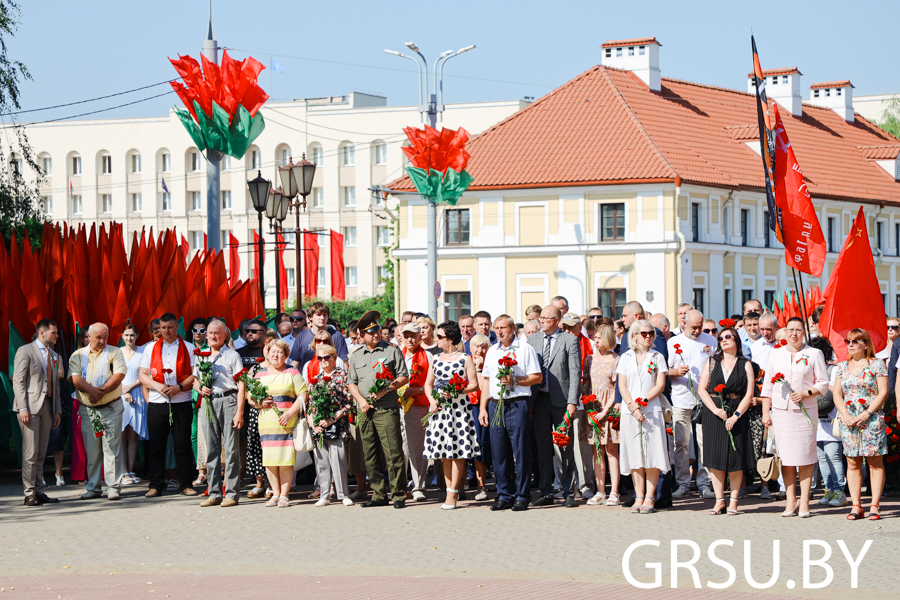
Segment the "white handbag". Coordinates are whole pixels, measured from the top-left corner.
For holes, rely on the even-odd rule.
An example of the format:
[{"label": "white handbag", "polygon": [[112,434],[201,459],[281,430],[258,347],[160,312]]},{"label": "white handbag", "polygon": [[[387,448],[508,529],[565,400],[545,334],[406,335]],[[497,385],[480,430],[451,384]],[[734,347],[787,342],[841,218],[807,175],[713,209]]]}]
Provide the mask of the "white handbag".
[{"label": "white handbag", "polygon": [[308,452],[314,449],[314,441],[306,417],[299,416],[292,433],[294,449],[298,452]]}]

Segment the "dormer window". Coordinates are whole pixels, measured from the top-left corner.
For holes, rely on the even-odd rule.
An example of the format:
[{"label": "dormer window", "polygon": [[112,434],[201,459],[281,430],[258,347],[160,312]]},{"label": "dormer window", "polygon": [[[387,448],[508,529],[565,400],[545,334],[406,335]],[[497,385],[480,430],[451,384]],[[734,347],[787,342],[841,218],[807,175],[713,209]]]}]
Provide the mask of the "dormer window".
[{"label": "dormer window", "polygon": [[841,95],[842,90],[839,88],[837,88],[836,91],[836,96],[841,96],[842,94]]},{"label": "dormer window", "polygon": [[778,80],[777,76],[773,76],[772,79],[772,85],[777,85],[778,81]]},{"label": "dormer window", "polygon": [[819,97],[819,90],[815,90],[813,91],[813,95],[816,99],[817,98]]},{"label": "dormer window", "polygon": [[610,48],[606,48],[605,50],[606,58],[611,58],[612,56],[612,49]]},{"label": "dormer window", "polygon": [[617,48],[616,49],[616,57],[622,57],[623,55],[623,48],[619,47]]},{"label": "dormer window", "polygon": [[634,56],[635,52],[635,48],[632,46],[633,47],[628,47],[628,56]]},{"label": "dormer window", "polygon": [[786,75],[782,76],[782,82],[783,84],[787,84],[788,82],[788,77],[789,76]]},{"label": "dormer window", "polygon": [[825,95],[826,97],[830,97],[830,89],[825,89]]},{"label": "dormer window", "polygon": [[641,56],[645,55],[646,49],[646,47],[644,46],[639,46],[639,55],[641,55]]}]

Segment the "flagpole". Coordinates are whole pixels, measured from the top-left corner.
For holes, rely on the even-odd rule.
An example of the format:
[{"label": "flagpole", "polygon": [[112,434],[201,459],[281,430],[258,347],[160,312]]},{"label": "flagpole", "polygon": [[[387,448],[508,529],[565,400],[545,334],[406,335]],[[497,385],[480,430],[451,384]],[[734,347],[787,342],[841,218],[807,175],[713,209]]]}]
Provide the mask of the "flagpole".
[{"label": "flagpole", "polygon": [[800,281],[799,287],[797,282],[798,272],[792,265],[792,276],[794,284],[794,291],[796,292],[800,289],[800,299],[798,302],[798,308],[800,312],[806,334],[807,341],[809,341],[810,337],[808,322],[808,316],[805,309],[805,301],[802,292],[802,271],[799,275]]}]

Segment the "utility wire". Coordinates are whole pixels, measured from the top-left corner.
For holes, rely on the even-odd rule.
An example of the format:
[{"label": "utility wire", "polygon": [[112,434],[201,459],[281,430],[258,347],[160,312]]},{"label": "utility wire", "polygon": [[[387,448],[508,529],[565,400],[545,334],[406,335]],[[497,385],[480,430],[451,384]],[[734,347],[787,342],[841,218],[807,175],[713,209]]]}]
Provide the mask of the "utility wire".
[{"label": "utility wire", "polygon": [[69,103],[41,108],[16,111],[4,113],[0,113],[0,117],[5,116],[23,114],[43,111],[87,103],[124,95],[138,91],[151,88],[170,83],[176,80],[167,80],[162,82],[108,95]]},{"label": "utility wire", "polygon": [[[144,102],[174,93],[174,89],[169,91],[150,97],[111,107],[74,115],[41,121],[24,123],[20,125],[27,126],[50,123],[101,113],[125,107]],[[5,128],[14,127],[16,126],[8,126]]]}]

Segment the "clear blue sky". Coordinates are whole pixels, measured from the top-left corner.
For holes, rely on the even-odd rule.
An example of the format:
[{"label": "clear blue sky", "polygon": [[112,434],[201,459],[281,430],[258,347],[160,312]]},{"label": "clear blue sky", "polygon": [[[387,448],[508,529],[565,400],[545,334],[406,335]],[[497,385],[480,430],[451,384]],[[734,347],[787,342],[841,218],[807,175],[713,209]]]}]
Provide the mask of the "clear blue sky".
[{"label": "clear blue sky", "polygon": [[[404,42],[415,41],[431,63],[440,52],[476,43],[477,49],[447,62],[444,86],[446,102],[501,100],[541,96],[601,61],[599,47],[605,40],[654,36],[662,43],[661,66],[663,76],[746,90],[746,74],[751,70],[750,35],[752,26],[764,68],[799,67],[805,89],[813,82],[850,78],[857,94],[900,93],[895,26],[900,20],[900,2],[859,0],[852,2],[696,2],[648,1],[487,2],[359,1],[293,2],[213,0],[213,17],[219,45],[243,50],[231,53],[240,60],[250,54],[268,66],[271,57],[283,65],[285,73],[273,73],[275,99],[341,95],[353,89],[387,94],[389,105],[416,103],[417,75],[411,62],[382,52],[386,48],[405,51]],[[8,44],[11,58],[25,62],[34,78],[21,86],[23,110],[86,99],[163,81],[176,75],[166,58],[188,53],[198,59],[207,23],[207,0],[187,0],[52,2],[22,2],[22,26]],[[118,98],[24,116],[20,120],[50,119],[113,106],[166,91],[161,87]],[[179,100],[172,95],[88,118],[162,115]],[[261,85],[269,91],[269,70],[261,74]]]}]

